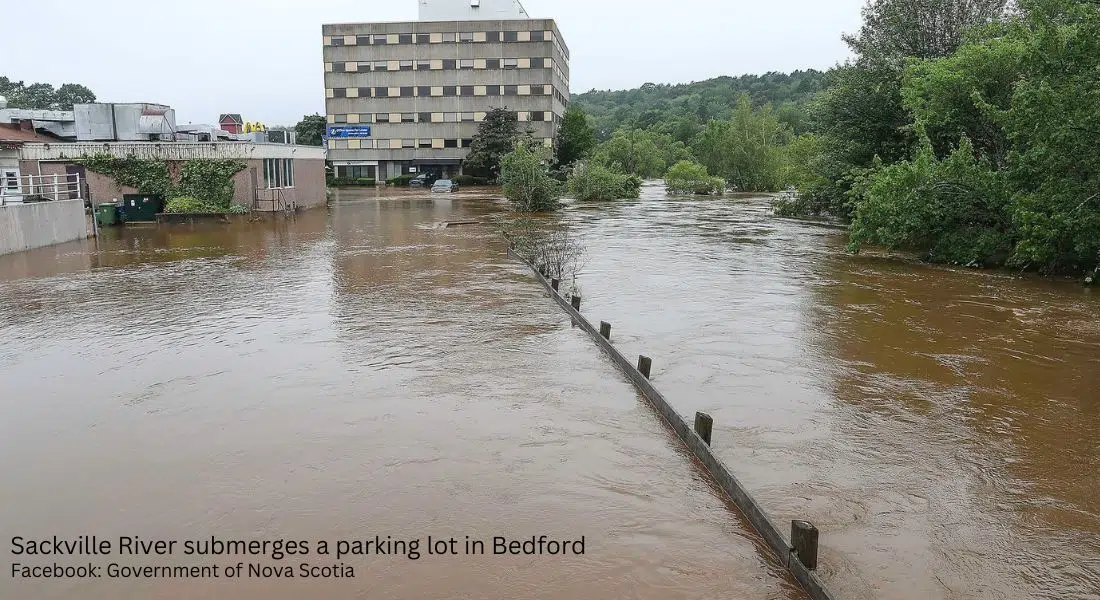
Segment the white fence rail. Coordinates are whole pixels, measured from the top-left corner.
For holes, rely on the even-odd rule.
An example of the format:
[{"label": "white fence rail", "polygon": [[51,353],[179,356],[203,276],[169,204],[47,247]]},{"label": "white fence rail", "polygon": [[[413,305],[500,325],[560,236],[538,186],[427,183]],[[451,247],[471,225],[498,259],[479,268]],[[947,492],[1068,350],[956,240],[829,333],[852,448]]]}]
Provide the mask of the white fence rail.
[{"label": "white fence rail", "polygon": [[9,177],[0,182],[0,205],[34,202],[84,199],[84,181],[79,174],[55,174],[53,175],[25,175]]}]

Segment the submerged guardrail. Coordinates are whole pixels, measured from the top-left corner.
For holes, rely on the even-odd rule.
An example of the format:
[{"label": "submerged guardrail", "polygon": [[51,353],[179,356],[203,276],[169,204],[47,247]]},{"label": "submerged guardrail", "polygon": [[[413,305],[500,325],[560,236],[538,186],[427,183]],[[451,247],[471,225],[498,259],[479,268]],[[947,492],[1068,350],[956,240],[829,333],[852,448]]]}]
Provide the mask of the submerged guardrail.
[{"label": "submerged guardrail", "polygon": [[580,312],[582,296],[573,295],[566,299],[559,291],[558,279],[549,279],[545,268],[536,267],[515,252],[510,244],[508,254],[530,268],[558,305],[572,318],[573,322],[585,330],[630,380],[701,464],[704,469],[727,495],[772,552],[779,563],[785,567],[812,600],[834,600],[817,573],[819,531],[807,520],[793,520],[791,526],[790,542],[731,471],[711,450],[713,419],[705,413],[696,413],[694,428],[685,420],[650,382],[652,358],[640,355],[637,364],[633,364],[610,343],[611,323],[601,322],[598,331]]}]

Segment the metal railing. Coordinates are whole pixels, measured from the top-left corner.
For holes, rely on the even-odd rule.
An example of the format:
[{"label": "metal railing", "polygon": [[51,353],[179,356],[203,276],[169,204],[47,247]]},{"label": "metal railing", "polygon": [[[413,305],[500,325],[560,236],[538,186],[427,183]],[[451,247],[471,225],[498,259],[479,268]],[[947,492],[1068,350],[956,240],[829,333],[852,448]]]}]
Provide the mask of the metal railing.
[{"label": "metal railing", "polygon": [[85,182],[79,174],[55,174],[51,175],[25,175],[6,178],[0,182],[0,205],[34,202],[84,199],[84,186]]}]

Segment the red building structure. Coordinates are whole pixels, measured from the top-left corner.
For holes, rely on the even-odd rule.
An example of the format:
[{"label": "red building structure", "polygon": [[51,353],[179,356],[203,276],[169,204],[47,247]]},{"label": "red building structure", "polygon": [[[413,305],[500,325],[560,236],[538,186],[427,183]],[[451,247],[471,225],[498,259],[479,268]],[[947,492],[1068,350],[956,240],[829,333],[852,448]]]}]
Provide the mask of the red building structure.
[{"label": "red building structure", "polygon": [[243,117],[240,114],[232,113],[230,114],[222,114],[219,118],[219,128],[232,134],[239,134],[243,133],[244,127]]}]

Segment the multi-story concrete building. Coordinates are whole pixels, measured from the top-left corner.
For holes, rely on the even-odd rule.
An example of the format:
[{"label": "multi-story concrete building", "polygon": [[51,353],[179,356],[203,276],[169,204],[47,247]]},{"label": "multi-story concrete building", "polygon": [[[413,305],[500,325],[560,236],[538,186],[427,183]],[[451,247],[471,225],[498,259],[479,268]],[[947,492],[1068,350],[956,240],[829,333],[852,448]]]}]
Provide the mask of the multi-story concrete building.
[{"label": "multi-story concrete building", "polygon": [[420,20],[414,22],[331,24],[323,26],[328,159],[332,162],[339,177],[388,179],[403,174],[430,171],[444,177],[456,174],[487,111],[500,106],[516,112],[521,124],[550,147],[569,100],[569,51],[553,19],[530,19],[518,0],[420,0]]}]

